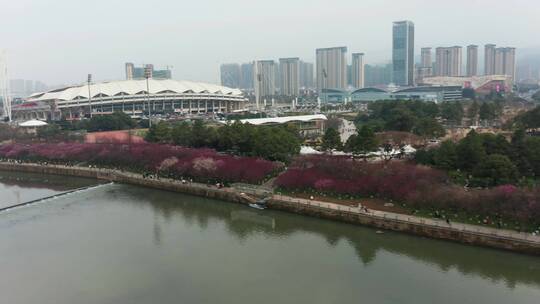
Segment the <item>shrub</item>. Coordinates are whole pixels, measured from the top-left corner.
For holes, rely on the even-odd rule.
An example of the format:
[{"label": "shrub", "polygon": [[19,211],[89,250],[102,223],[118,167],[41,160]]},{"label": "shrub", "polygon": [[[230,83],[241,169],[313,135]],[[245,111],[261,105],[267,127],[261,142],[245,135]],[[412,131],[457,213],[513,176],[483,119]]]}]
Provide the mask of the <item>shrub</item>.
[{"label": "shrub", "polygon": [[34,144],[30,145],[16,144],[9,144],[0,146],[0,158],[14,159],[40,162],[44,161],[67,164],[84,163],[103,166],[122,168],[139,172],[145,171],[177,178],[183,177],[190,177],[200,181],[211,181],[234,182],[259,183],[281,168],[281,164],[251,157],[237,157],[229,155],[220,154],[210,149],[192,149],[175,146],[145,143],[131,144],[99,144],[77,143],[65,143],[61,144]]},{"label": "shrub", "polygon": [[311,191],[338,196],[347,195],[358,197],[368,197],[373,196],[388,200],[405,203],[410,207],[417,209],[432,210],[445,210],[470,214],[488,216],[493,219],[501,219],[518,221],[522,226],[532,226],[540,224],[540,188],[521,189],[511,185],[504,185],[489,189],[469,189],[449,183],[449,178],[444,172],[428,167],[401,162],[379,163],[358,162],[347,158],[327,156],[317,156],[297,157],[289,169],[276,179],[275,185],[286,191],[298,191],[307,192]]}]

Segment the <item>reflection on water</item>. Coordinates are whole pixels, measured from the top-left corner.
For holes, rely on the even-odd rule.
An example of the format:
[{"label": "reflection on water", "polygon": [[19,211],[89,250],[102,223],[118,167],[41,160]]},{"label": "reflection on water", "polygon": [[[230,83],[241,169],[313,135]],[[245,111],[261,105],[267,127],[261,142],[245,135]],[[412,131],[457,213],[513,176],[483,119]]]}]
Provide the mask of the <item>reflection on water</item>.
[{"label": "reflection on water", "polygon": [[230,217],[232,221],[243,221],[253,223],[260,225],[269,227],[275,230],[275,218],[269,216],[261,215],[262,211],[241,210],[239,211],[231,211]]},{"label": "reflection on water", "polygon": [[39,174],[14,172],[0,171],[0,208],[14,205],[40,198],[49,196],[73,189],[97,184],[96,180],[80,178],[67,178],[63,176],[48,175],[44,176]]},{"label": "reflection on water", "polygon": [[[4,270],[0,280],[0,291],[9,303],[37,302],[42,303],[353,303],[535,303],[540,295],[540,258],[432,240],[390,232],[380,235],[372,229],[268,210],[256,211],[243,206],[167,192],[121,185],[116,185],[60,199],[50,204],[18,210],[0,216],[0,267]],[[64,284],[61,291],[56,291],[57,284]]]},{"label": "reflection on water", "polygon": [[[248,239],[252,234],[263,233],[283,238],[299,232],[314,233],[321,237],[331,246],[336,246],[340,241],[344,240],[353,247],[360,261],[365,265],[369,265],[377,256],[378,252],[385,251],[409,257],[436,267],[442,271],[446,272],[453,268],[465,275],[471,274],[497,281],[506,282],[510,288],[519,283],[535,284],[540,287],[540,259],[533,257],[501,251],[418,237],[399,233],[387,232],[383,235],[376,234],[373,229],[269,210],[261,211],[252,211],[251,209],[230,204],[215,203],[215,201],[190,196],[189,202],[176,203],[167,198],[171,193],[157,191],[150,197],[142,197],[139,193],[142,189],[130,188],[129,195],[131,199],[127,202],[136,204],[152,202],[151,206],[167,220],[174,217],[180,217],[187,222],[199,225],[200,229],[205,229],[209,221],[219,219],[226,225],[227,231],[240,240]],[[497,260],[496,265],[493,259]]]}]

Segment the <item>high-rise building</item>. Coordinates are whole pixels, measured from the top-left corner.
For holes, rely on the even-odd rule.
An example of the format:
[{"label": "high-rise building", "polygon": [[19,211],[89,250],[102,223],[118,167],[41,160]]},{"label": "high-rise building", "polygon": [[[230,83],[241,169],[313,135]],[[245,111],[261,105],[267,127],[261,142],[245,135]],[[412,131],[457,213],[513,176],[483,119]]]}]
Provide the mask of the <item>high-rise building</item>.
[{"label": "high-rise building", "polygon": [[254,62],[253,67],[254,84],[257,106],[260,107],[262,100],[268,100],[274,96],[276,92],[275,85],[275,78],[276,80],[275,71],[275,62],[272,60],[261,60]]},{"label": "high-rise building", "polygon": [[220,67],[220,73],[221,85],[224,86],[232,88],[238,88],[240,87],[241,75],[241,69],[239,64],[233,63],[231,64],[222,64]]},{"label": "high-rise building", "polygon": [[364,57],[364,53],[353,53],[352,56],[351,73],[352,85],[353,87],[358,89],[360,88],[364,88],[365,78]]},{"label": "high-rise building", "polygon": [[134,70],[135,68],[133,63],[125,63],[125,68],[126,80],[133,80],[134,78]]},{"label": "high-rise building", "polygon": [[300,86],[305,89],[314,88],[314,70],[313,63],[311,63],[300,61]]},{"label": "high-rise building", "polygon": [[485,52],[484,59],[484,75],[494,75],[495,73],[495,51],[496,45],[492,44],[486,44],[484,48],[484,54]]},{"label": "high-rise building", "polygon": [[423,79],[426,77],[429,77],[433,75],[432,49],[431,47],[423,47],[425,48],[421,48],[421,59],[420,64],[417,66],[416,70],[415,79],[415,83],[418,84],[423,83]]},{"label": "high-rise building", "polygon": [[495,75],[506,75],[511,76],[513,82],[516,78],[516,67],[515,48],[509,47],[503,47],[501,48],[496,48],[495,53]]},{"label": "high-rise building", "polygon": [[365,86],[367,87],[386,86],[392,82],[393,63],[389,63],[384,65],[371,65],[365,64]]},{"label": "high-rise building", "polygon": [[432,61],[432,48],[430,47],[425,47],[421,49],[421,67],[424,68],[431,68],[433,64]]},{"label": "high-rise building", "polygon": [[240,70],[241,68],[240,88],[246,90],[250,90],[254,89],[254,85],[253,80],[254,80],[253,69],[253,63],[243,63],[245,64],[241,64]]},{"label": "high-rise building", "polygon": [[330,48],[320,48],[316,50],[316,72],[317,88],[320,92],[324,89],[330,88],[335,89],[345,89],[347,85],[347,61],[346,59],[347,47],[334,47]]},{"label": "high-rise building", "polygon": [[147,64],[140,67],[135,67],[134,63],[125,63],[125,70],[126,80],[130,80],[145,79],[145,68],[149,68],[150,72],[150,78],[161,79],[172,79],[172,74],[171,70],[167,69],[163,70],[155,70],[153,64]]},{"label": "high-rise building", "polygon": [[300,62],[299,58],[295,57],[295,58],[279,58],[280,80],[280,89],[281,95],[288,96],[298,96],[300,87]]},{"label": "high-rise building", "polygon": [[467,72],[467,76],[471,77],[472,76],[477,76],[478,74],[478,46],[476,45],[471,45],[467,46],[467,67],[466,65]]},{"label": "high-rise building", "polygon": [[451,47],[440,47],[436,48],[436,56],[435,71],[435,75],[440,76],[462,76],[462,47],[458,46]]},{"label": "high-rise building", "polygon": [[392,57],[393,61],[393,81],[396,85],[405,86],[414,86],[414,24],[410,21],[393,22],[393,40],[392,47],[393,53]]},{"label": "high-rise building", "polygon": [[485,75],[506,75],[511,77],[513,82],[516,78],[516,65],[515,48],[511,47],[504,47],[498,48],[493,44],[486,44],[485,47]]}]

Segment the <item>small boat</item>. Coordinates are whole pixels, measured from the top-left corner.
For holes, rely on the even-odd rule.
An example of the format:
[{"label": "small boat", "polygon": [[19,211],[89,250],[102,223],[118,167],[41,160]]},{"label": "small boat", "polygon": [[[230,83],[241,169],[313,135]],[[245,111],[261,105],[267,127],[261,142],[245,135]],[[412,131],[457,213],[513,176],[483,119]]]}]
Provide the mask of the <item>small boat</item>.
[{"label": "small boat", "polygon": [[257,202],[257,203],[248,204],[250,205],[248,206],[256,209],[262,210],[266,209],[266,206],[263,204]]}]

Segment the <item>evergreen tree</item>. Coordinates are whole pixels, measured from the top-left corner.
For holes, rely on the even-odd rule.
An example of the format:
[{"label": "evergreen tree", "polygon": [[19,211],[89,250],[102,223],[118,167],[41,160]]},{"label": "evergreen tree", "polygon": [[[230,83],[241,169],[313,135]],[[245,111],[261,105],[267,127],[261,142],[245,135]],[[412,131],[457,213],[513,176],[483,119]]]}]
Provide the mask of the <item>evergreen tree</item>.
[{"label": "evergreen tree", "polygon": [[356,135],[352,135],[349,139],[346,144],[347,151],[349,151],[356,156],[360,155],[364,155],[370,152],[374,151],[378,148],[379,144],[374,132],[367,126],[363,126]]},{"label": "evergreen tree", "polygon": [[473,130],[468,133],[466,137],[460,141],[456,148],[457,156],[457,168],[470,172],[471,172],[473,168],[485,158],[486,154],[485,150],[483,146],[482,138]]},{"label": "evergreen tree", "polygon": [[322,149],[325,151],[329,151],[334,149],[337,150],[341,150],[343,147],[340,136],[339,132],[334,128],[331,128],[331,127],[326,129],[325,133],[322,139]]}]

